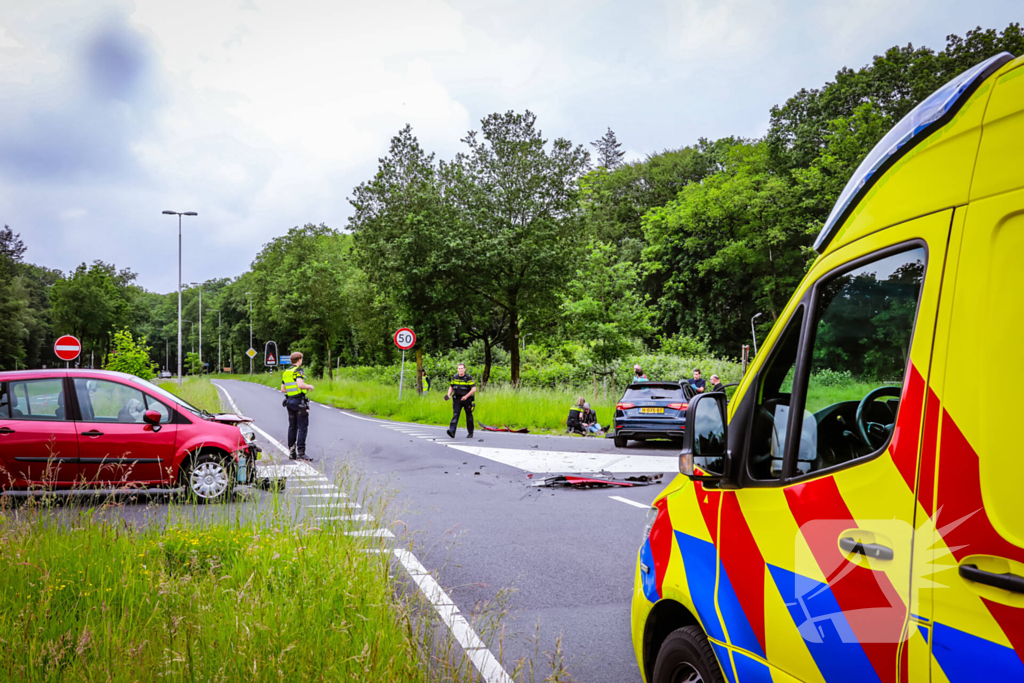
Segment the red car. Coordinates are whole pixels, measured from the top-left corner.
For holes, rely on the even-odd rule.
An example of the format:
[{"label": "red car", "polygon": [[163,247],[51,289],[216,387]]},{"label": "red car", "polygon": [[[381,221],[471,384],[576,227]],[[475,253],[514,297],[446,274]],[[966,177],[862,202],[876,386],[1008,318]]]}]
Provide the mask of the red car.
[{"label": "red car", "polygon": [[253,483],[258,452],[249,418],[231,414],[213,415],[194,407],[155,384],[124,373],[95,370],[58,369],[0,372],[0,490],[147,487],[183,487],[197,502],[225,501],[236,483]]}]

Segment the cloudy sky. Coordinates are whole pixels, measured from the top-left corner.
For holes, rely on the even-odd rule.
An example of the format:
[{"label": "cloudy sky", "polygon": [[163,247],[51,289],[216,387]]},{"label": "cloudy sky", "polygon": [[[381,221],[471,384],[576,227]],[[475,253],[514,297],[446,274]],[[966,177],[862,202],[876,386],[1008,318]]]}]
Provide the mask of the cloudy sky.
[{"label": "cloudy sky", "polygon": [[532,109],[546,135],[591,142],[612,126],[632,159],[707,137],[763,135],[771,108],[803,87],[819,87],[844,66],[859,67],[894,43],[944,47],[946,35],[980,26],[1000,29],[1021,18],[1019,0],[674,0],[665,2],[578,0],[450,0],[193,0],[87,1],[5,0],[0,4],[0,221],[23,235],[30,261],[66,271],[96,258],[134,269],[147,289],[168,292],[176,287],[176,218],[160,215],[163,209],[200,212],[184,223],[184,282],[239,275],[263,244],[294,225],[312,222],[345,227],[352,187],[372,175],[391,135],[408,122],[426,147],[447,158],[460,148],[459,139],[491,111]]}]

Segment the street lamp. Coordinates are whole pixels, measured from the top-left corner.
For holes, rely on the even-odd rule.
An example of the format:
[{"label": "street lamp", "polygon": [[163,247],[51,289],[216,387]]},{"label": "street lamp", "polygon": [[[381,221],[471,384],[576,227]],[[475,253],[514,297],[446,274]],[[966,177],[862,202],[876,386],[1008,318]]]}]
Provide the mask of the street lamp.
[{"label": "street lamp", "polygon": [[[252,317],[251,296],[251,292],[246,292],[248,299],[249,312],[250,330],[250,349],[252,349],[252,335],[253,337],[252,328]],[[250,377],[253,373],[253,358],[250,354]]]},{"label": "street lamp", "polygon": [[189,285],[199,287],[199,315],[198,313],[199,321],[199,354],[200,368],[203,369],[202,356],[202,323],[203,319],[202,312],[202,283],[193,282]]},{"label": "street lamp", "polygon": [[177,215],[179,219],[179,240],[178,299],[178,350],[177,373],[179,386],[181,384],[182,372],[182,363],[181,356],[182,350],[181,321],[181,311],[182,307],[181,296],[181,244],[181,218],[183,215],[190,216],[198,216],[197,212],[179,212],[166,210],[161,213],[167,215]]},{"label": "street lamp", "polygon": [[219,372],[223,369],[221,358],[221,311],[218,309],[210,312],[218,312],[218,362],[217,371]]},{"label": "street lamp", "polygon": [[760,312],[751,317],[751,323],[752,335],[753,339],[754,351],[755,356],[757,355],[757,351],[756,334],[754,326],[754,321],[758,318],[762,316],[762,312]]}]

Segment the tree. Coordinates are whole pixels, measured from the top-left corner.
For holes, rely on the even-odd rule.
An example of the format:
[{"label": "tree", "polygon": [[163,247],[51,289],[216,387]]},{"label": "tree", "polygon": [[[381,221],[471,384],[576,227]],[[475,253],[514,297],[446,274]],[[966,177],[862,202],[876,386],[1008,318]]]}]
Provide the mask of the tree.
[{"label": "tree", "polygon": [[472,130],[462,141],[470,148],[439,168],[445,201],[450,203],[453,221],[445,236],[449,246],[447,270],[457,278],[458,290],[487,301],[493,311],[507,317],[506,347],[510,354],[510,381],[518,386],[520,374],[520,326],[529,316],[550,317],[550,311],[557,306],[559,289],[566,280],[566,263],[572,263],[579,247],[578,180],[589,164],[588,151],[560,137],[552,142],[549,152],[533,113],[516,114],[512,111],[483,118],[480,134]]},{"label": "tree", "polygon": [[184,373],[193,375],[202,374],[203,367],[197,352],[189,352],[185,354],[184,364]]},{"label": "tree", "polygon": [[[638,340],[653,333],[650,323],[651,313],[647,306],[646,298],[638,294],[637,285],[639,277],[635,266],[629,262],[618,261],[612,245],[592,242],[573,278],[565,287],[560,308],[567,321],[567,330],[585,345],[586,353],[596,373],[606,376],[613,373],[612,365],[636,348]],[[607,400],[607,385],[605,381],[605,397]]]},{"label": "tree", "polygon": [[150,348],[145,343],[145,339],[135,340],[131,332],[127,329],[123,329],[114,333],[111,355],[104,369],[131,374],[147,380],[151,379],[155,374],[155,366],[150,359]]},{"label": "tree", "polygon": [[590,144],[596,151],[596,159],[598,166],[610,171],[614,170],[620,166],[625,153],[621,151],[621,145],[617,140],[615,133],[609,127],[603,136]]},{"label": "tree", "polygon": [[688,187],[664,207],[651,210],[643,219],[648,246],[644,252],[644,269],[662,292],[656,306],[656,315],[662,328],[670,334],[676,332],[708,339],[716,353],[733,355],[748,337],[750,316],[762,310],[771,321],[777,317],[814,256],[809,246],[820,225],[808,219],[802,204],[802,187],[795,187],[788,176],[771,171],[768,149],[764,142],[737,145],[730,153],[726,170]]}]

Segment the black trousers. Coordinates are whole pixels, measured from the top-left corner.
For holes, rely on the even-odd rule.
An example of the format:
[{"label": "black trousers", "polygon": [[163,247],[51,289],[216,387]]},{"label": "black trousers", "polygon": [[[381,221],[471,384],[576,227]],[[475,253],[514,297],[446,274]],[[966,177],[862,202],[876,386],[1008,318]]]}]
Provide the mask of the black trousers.
[{"label": "black trousers", "polygon": [[449,431],[454,434],[456,432],[461,412],[465,409],[466,421],[467,434],[472,435],[474,431],[473,411],[474,405],[473,401],[464,402],[458,398],[453,396],[452,400],[453,406],[453,418],[450,425]]},{"label": "black trousers", "polygon": [[294,457],[296,453],[301,454],[305,454],[307,430],[308,430],[309,412],[308,407],[302,402],[293,401],[289,400],[287,405],[288,419],[288,447],[290,456]]}]

